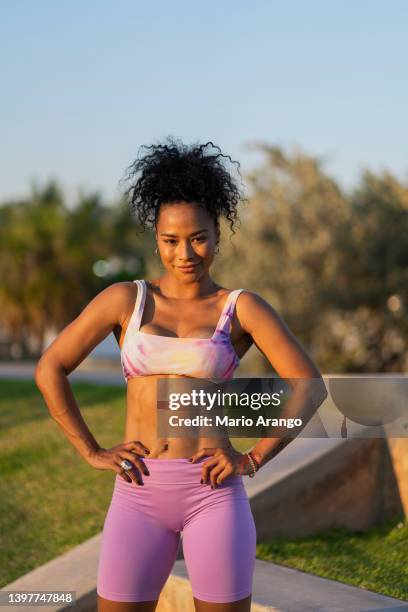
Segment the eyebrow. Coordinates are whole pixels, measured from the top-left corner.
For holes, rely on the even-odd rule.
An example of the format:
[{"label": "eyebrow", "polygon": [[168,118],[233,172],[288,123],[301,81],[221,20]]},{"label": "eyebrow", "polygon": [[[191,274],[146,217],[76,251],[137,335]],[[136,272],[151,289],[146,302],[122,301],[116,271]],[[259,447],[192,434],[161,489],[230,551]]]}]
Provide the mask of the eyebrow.
[{"label": "eyebrow", "polygon": [[[194,236],[201,233],[209,231],[206,229],[201,229],[197,231],[192,233],[190,236]],[[177,236],[176,234],[166,233],[161,233],[160,236],[174,237],[178,237]]]}]

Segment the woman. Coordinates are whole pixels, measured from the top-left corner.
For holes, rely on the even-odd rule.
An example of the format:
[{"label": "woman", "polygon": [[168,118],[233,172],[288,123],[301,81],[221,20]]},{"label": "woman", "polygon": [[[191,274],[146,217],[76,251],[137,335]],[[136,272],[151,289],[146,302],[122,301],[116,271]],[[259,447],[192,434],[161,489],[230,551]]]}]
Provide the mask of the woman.
[{"label": "woman", "polygon": [[[132,211],[144,227],[153,227],[164,273],[153,281],[119,282],[111,285],[94,298],[77,318],[61,332],[41,358],[36,369],[36,380],[52,415],[76,449],[93,468],[117,472],[112,499],[105,521],[98,571],[98,610],[103,611],[153,611],[176,558],[182,531],[183,549],[197,612],[246,612],[250,610],[256,539],[255,527],[242,477],[252,476],[291,440],[261,439],[249,454],[235,451],[224,433],[211,437],[158,437],[157,432],[156,385],[158,377],[183,377],[230,379],[241,358],[254,342],[282,378],[320,378],[319,371],[272,307],[256,294],[242,289],[231,291],[220,286],[210,277],[210,267],[217,252],[220,237],[219,218],[224,214],[233,229],[241,193],[222,162],[223,154],[207,154],[208,144],[188,147],[169,138],[168,144],[152,146],[149,154],[135,162],[130,173],[131,186],[128,192]],[[127,412],[124,442],[108,449],[100,447],[82,419],[67,377],[112,330],[121,348],[123,370],[127,385]]]}]

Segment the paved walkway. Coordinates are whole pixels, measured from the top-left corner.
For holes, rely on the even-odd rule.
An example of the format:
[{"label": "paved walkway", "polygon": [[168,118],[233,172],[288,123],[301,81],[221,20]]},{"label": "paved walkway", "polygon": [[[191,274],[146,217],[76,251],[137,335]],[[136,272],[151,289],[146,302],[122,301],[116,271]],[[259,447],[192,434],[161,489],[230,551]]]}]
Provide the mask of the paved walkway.
[{"label": "paved walkway", "polygon": [[[408,602],[380,595],[371,591],[347,585],[333,580],[329,580],[290,568],[258,560],[256,564],[253,587],[253,601],[252,612],[385,612],[390,611],[408,612]],[[75,590],[78,603],[74,609],[78,612],[95,610],[96,592],[96,577],[101,541],[101,533],[4,587],[3,590]],[[168,612],[194,612],[186,567],[183,560],[177,560],[166,588],[174,591],[172,601],[179,601],[180,605]],[[61,607],[32,607],[37,612],[51,612]],[[183,596],[184,586],[188,589],[182,603],[176,598]],[[2,610],[15,610],[15,607],[5,606]]]}]

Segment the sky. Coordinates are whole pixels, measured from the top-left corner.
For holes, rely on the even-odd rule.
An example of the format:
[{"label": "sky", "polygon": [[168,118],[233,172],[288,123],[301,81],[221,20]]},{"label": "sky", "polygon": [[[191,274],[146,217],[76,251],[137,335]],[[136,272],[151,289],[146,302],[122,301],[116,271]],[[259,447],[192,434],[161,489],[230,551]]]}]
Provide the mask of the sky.
[{"label": "sky", "polygon": [[157,143],[170,134],[186,143],[212,141],[241,165],[243,174],[262,163],[262,156],[251,148],[249,143],[260,142],[282,147],[289,153],[297,149],[324,159],[324,168],[345,190],[355,187],[364,168],[377,172],[387,169],[401,180],[408,181],[408,63],[408,2],[404,0],[251,0],[210,0],[205,3],[187,1],[73,0],[2,0],[0,24],[0,119],[1,159],[0,201],[26,196],[35,181],[39,186],[54,177],[73,201],[79,191],[97,191],[112,201],[120,194],[119,180],[142,146]]}]

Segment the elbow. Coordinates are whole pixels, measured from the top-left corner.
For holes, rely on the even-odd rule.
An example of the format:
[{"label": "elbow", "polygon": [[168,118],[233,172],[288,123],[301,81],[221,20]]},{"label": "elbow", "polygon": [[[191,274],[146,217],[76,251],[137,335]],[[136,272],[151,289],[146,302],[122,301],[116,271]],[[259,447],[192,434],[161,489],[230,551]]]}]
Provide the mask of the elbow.
[{"label": "elbow", "polygon": [[313,403],[316,407],[320,406],[326,399],[328,396],[328,392],[325,383],[323,379],[319,374],[311,378],[302,379],[298,381],[300,388],[304,390],[307,395],[312,399]]},{"label": "elbow", "polygon": [[45,379],[46,379],[46,362],[42,356],[35,367],[34,375],[34,379],[35,383],[39,390],[43,387]]},{"label": "elbow", "polygon": [[328,391],[324,380],[322,376],[320,376],[320,384],[323,397],[323,399],[326,399],[328,396]]},{"label": "elbow", "polygon": [[317,394],[319,398],[319,405],[320,405],[325,401],[328,396],[328,393],[327,388],[324,381],[322,377],[320,377],[319,380],[318,390]]},{"label": "elbow", "polygon": [[44,354],[37,363],[34,374],[34,378],[36,385],[40,391],[42,391],[52,376],[53,372],[60,371],[60,367],[52,361],[49,360],[51,359]]},{"label": "elbow", "polygon": [[328,397],[328,393],[326,385],[322,375],[318,369],[311,378],[310,381],[313,391],[313,395],[322,403]]}]

